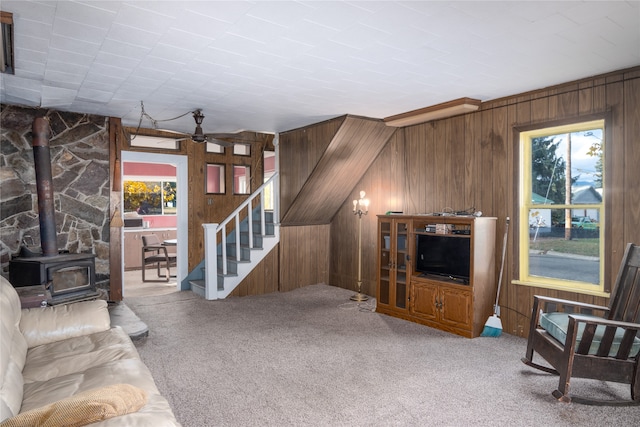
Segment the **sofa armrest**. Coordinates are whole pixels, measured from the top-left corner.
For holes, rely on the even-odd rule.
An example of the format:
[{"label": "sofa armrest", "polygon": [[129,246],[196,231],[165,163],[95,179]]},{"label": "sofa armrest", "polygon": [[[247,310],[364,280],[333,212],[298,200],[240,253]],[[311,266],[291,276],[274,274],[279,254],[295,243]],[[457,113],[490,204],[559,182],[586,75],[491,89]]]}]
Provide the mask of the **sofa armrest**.
[{"label": "sofa armrest", "polygon": [[22,310],[20,322],[20,329],[26,340],[29,348],[66,339],[103,331],[110,328],[110,318],[106,300],[93,300],[41,308],[31,308]]}]

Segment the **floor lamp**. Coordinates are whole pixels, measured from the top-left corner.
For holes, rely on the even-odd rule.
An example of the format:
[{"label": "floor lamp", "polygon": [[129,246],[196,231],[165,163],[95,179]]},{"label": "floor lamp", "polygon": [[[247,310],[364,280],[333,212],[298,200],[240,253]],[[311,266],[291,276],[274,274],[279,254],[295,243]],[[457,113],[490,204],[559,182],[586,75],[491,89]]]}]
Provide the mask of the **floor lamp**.
[{"label": "floor lamp", "polygon": [[361,293],[362,277],[361,278],[362,270],[362,249],[361,245],[362,235],[362,215],[366,215],[368,212],[369,200],[365,198],[365,192],[360,190],[360,200],[353,200],[353,213],[358,216],[359,229],[358,230],[358,268],[357,289],[357,293],[350,297],[351,300],[360,302],[368,300],[368,296]]}]

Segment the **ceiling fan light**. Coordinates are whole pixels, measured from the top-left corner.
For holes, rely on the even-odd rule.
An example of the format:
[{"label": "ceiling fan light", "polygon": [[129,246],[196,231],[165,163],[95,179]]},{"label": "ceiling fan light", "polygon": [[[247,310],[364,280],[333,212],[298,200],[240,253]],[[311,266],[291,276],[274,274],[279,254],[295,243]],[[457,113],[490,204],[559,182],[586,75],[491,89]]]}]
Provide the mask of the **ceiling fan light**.
[{"label": "ceiling fan light", "polygon": [[193,116],[196,123],[199,127],[202,124],[203,120],[205,117],[202,113],[200,109],[193,111]]}]

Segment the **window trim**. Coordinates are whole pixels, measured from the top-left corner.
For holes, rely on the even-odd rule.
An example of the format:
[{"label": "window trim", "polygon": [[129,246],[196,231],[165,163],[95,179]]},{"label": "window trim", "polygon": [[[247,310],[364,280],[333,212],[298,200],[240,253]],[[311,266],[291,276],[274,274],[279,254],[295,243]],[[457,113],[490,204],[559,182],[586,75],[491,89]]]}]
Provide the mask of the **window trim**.
[{"label": "window trim", "polygon": [[[227,168],[225,163],[211,162],[205,162],[205,175],[204,190],[205,194],[210,195],[223,195],[227,194],[227,178],[226,176],[227,172]],[[217,174],[219,178],[222,177],[219,183],[222,191],[214,192],[209,192],[208,186],[209,178],[209,166],[222,168],[219,174]]]},{"label": "window trim", "polygon": [[[233,185],[232,194],[235,195],[249,195],[252,193],[251,188],[251,166],[243,164],[232,164],[232,174],[233,180],[232,187]],[[246,184],[245,182],[246,189],[244,192],[240,192],[237,188],[236,168],[244,168],[245,172],[244,177],[246,180]]]},{"label": "window trim", "polygon": [[[611,130],[611,122],[610,111],[603,113],[579,116],[553,121],[538,122],[524,126],[514,125],[514,141],[517,147],[518,177],[516,204],[515,208],[519,218],[517,232],[517,262],[514,277],[519,277],[510,281],[515,284],[589,295],[609,297],[611,291],[610,268],[610,228],[608,219],[610,211],[610,201],[608,195],[611,190],[608,178],[610,174]],[[600,272],[600,284],[595,286],[584,282],[574,282],[567,280],[548,278],[539,281],[521,271],[524,265],[523,258],[528,256],[529,250],[529,235],[523,224],[529,224],[528,218],[530,206],[524,203],[524,189],[527,185],[531,186],[531,177],[524,172],[530,168],[525,166],[525,161],[529,160],[527,156],[531,152],[525,148],[524,140],[556,133],[562,133],[579,131],[594,124],[603,129],[603,137],[604,145],[603,202],[600,206],[601,237],[600,242],[601,265]],[[566,205],[553,205],[554,208],[563,209]],[[588,205],[580,204],[580,208]]]}]

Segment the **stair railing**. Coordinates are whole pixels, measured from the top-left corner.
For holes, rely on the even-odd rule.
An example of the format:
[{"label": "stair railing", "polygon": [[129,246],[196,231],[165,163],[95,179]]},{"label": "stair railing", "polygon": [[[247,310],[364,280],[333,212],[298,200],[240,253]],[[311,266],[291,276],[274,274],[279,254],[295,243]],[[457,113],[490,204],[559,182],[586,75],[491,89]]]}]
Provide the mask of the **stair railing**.
[{"label": "stair railing", "polygon": [[235,243],[235,258],[239,261],[241,256],[240,243],[240,217],[243,210],[247,209],[249,248],[254,248],[252,216],[252,202],[260,196],[260,213],[261,235],[264,236],[266,232],[265,222],[266,218],[264,202],[266,189],[271,188],[273,203],[273,212],[274,224],[279,224],[278,199],[278,174],[275,173],[228,216],[223,222],[203,224],[205,232],[205,299],[217,299],[217,276],[218,272],[217,263],[218,255],[217,251],[218,233],[220,233],[222,268],[222,274],[227,275],[227,226],[231,221],[235,221],[234,237]]}]

